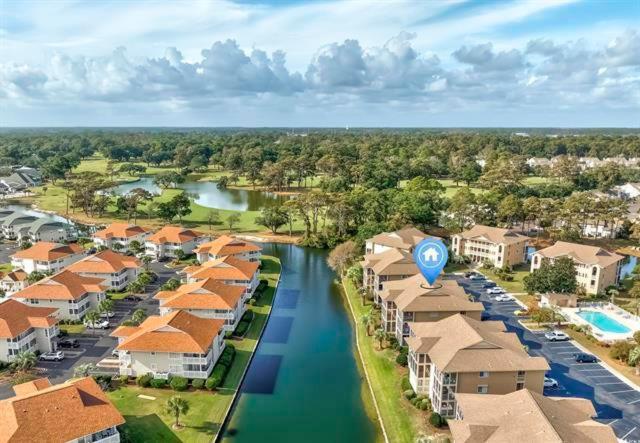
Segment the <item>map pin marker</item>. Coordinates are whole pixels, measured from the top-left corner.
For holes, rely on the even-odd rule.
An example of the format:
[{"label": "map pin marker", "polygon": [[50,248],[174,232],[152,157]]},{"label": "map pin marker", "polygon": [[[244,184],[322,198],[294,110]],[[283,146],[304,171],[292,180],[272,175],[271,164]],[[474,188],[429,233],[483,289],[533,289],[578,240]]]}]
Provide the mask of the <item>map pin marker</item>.
[{"label": "map pin marker", "polygon": [[442,240],[433,238],[427,238],[420,242],[415,248],[413,252],[413,258],[422,274],[432,287],[438,277],[442,272],[448,260],[448,251]]}]

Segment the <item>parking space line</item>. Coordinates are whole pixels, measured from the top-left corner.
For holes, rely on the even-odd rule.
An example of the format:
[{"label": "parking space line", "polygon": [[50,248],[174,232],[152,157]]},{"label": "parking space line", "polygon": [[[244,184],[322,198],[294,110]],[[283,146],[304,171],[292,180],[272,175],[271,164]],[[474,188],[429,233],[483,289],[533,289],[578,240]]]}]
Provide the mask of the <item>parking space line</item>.
[{"label": "parking space line", "polygon": [[560,355],[569,354],[574,354],[574,351],[564,351],[562,352],[557,352],[556,354]]},{"label": "parking space line", "polygon": [[615,423],[621,419],[615,419],[609,423],[607,424],[610,426],[611,426]]},{"label": "parking space line", "polygon": [[596,375],[590,376],[588,377],[595,378],[613,378],[617,380],[619,379],[613,375],[608,374],[610,375]]},{"label": "parking space line", "polygon": [[639,399],[626,403],[629,405],[634,404],[640,402],[640,399]]},{"label": "parking space line", "polygon": [[633,389],[629,389],[629,390],[616,391],[612,392],[606,392],[609,394],[617,394],[631,392],[637,392],[637,391]]},{"label": "parking space line", "polygon": [[623,440],[637,429],[637,425],[636,427],[634,427],[626,434],[621,438]]},{"label": "parking space line", "polygon": [[627,384],[621,381],[617,381],[619,382],[614,382],[598,383],[597,386],[610,385],[621,384],[625,385]]}]

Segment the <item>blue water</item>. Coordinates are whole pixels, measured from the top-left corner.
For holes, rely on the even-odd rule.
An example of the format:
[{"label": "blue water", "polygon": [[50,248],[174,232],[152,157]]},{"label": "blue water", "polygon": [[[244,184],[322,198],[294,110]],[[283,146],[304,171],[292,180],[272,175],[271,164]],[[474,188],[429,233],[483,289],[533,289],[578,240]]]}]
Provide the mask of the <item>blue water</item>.
[{"label": "blue water", "polygon": [[631,331],[631,330],[617,321],[612,318],[601,312],[593,311],[582,311],[577,314],[586,321],[604,332],[615,333],[627,333]]},{"label": "blue water", "polygon": [[622,279],[631,274],[637,264],[638,258],[634,256],[630,256],[623,262],[623,266],[622,266],[620,271],[621,279]]}]

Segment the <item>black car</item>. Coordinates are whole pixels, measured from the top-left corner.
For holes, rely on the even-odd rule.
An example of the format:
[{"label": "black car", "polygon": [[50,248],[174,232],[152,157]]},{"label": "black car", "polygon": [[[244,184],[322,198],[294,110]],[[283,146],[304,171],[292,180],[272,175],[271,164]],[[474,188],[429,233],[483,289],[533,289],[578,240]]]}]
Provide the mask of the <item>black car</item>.
[{"label": "black car", "polygon": [[466,272],[464,275],[465,278],[468,278],[475,274],[474,272]]},{"label": "black car", "polygon": [[63,348],[77,348],[81,345],[80,344],[77,339],[65,339],[58,342],[58,347]]},{"label": "black car", "polygon": [[487,282],[483,284],[482,287],[486,289],[495,287],[498,285],[494,282]]},{"label": "black car", "polygon": [[598,362],[597,358],[593,355],[584,353],[579,353],[574,355],[575,361],[579,363],[596,363]]},{"label": "black car", "polygon": [[124,300],[138,302],[143,300],[143,298],[139,296],[135,295],[126,295],[128,296],[124,297]]}]

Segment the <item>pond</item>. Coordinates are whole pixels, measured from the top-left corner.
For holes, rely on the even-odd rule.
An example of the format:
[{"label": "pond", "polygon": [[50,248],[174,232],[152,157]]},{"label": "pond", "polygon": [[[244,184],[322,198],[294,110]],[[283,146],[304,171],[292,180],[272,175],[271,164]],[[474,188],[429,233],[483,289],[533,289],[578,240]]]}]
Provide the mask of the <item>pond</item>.
[{"label": "pond", "polygon": [[[238,211],[258,211],[267,206],[284,203],[289,197],[268,192],[246,189],[218,189],[216,182],[206,181],[188,181],[179,185],[179,188],[191,193],[198,194],[194,201],[204,207]],[[160,194],[162,190],[153,181],[153,177],[142,177],[139,181],[121,184],[113,189],[119,195],[125,194],[136,188],[141,188],[155,194]]]},{"label": "pond", "polygon": [[378,428],[367,415],[362,401],[363,379],[358,370],[354,350],[354,335],[347,308],[335,279],[335,275],[326,265],[326,251],[281,244],[265,244],[263,254],[279,256],[283,269],[271,316],[242,386],[227,427],[223,429],[222,440],[226,442],[280,442],[371,442],[376,440]]}]

